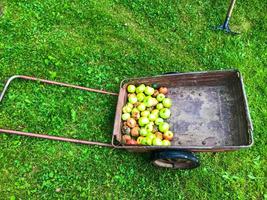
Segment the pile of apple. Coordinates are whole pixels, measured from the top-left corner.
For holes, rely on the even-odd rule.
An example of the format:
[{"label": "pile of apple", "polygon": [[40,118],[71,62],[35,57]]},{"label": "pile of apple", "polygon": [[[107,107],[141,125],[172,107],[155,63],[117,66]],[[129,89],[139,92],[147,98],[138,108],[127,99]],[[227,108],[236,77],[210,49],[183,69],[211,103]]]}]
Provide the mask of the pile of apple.
[{"label": "pile of apple", "polygon": [[122,134],[122,143],[129,145],[143,145],[166,146],[170,146],[173,138],[173,132],[169,131],[170,125],[166,121],[171,115],[170,107],[172,106],[172,100],[166,96],[169,90],[165,87],[160,87],[158,88],[156,84],[152,84],[153,87],[143,84],[142,84],[137,87],[134,85],[128,85],[127,89],[128,93],[128,101],[123,108],[122,121],[123,119]]}]

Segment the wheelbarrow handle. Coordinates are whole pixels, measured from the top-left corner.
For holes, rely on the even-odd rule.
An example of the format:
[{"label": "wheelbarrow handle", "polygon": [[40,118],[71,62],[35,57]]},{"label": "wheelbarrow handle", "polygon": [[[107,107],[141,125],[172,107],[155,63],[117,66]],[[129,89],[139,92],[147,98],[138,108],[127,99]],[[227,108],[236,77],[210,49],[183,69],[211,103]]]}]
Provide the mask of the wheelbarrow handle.
[{"label": "wheelbarrow handle", "polygon": [[40,79],[35,77],[20,75],[15,75],[11,77],[10,77],[6,83],[2,92],[0,96],[0,102],[1,102],[11,82],[15,79],[23,79],[35,81],[41,82],[54,85],[58,85],[60,86],[73,88],[87,91],[99,93],[106,94],[115,95],[113,96],[118,96],[118,94],[117,93],[109,92],[102,90],[101,90],[79,86],[66,83],[58,82],[44,79]]},{"label": "wheelbarrow handle", "polygon": [[[40,79],[35,77],[20,75],[15,75],[11,77],[10,77],[6,83],[2,92],[0,95],[0,103],[1,103],[6,93],[9,86],[14,79],[24,79],[29,80],[36,81],[48,84],[57,85],[65,87],[73,88],[77,89],[82,90],[93,92],[118,96],[118,94],[116,93],[90,88],[70,84],[66,83],[58,82],[44,79]],[[63,137],[55,136],[44,134],[39,134],[27,132],[18,131],[5,129],[0,129],[0,133],[12,134],[17,135],[33,137],[59,141],[69,142],[81,144],[94,145],[109,147],[113,147],[113,145],[111,144],[98,142],[83,140],[76,139]]]},{"label": "wheelbarrow handle", "polygon": [[44,134],[38,134],[29,132],[25,132],[12,130],[4,129],[0,129],[0,133],[2,133],[14,135],[26,136],[31,137],[45,139],[59,141],[75,143],[79,144],[94,145],[108,147],[113,147],[113,145],[111,144],[98,142],[83,140],[76,139],[63,137],[56,136]]}]

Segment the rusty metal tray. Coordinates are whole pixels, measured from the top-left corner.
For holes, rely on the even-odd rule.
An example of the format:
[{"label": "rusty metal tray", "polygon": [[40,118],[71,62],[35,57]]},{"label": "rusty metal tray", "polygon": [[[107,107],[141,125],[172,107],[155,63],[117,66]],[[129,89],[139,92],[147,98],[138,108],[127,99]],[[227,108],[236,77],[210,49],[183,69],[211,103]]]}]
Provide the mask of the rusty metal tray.
[{"label": "rusty metal tray", "polygon": [[[169,92],[168,96],[173,100],[173,105],[171,109],[172,115],[169,121],[171,128],[174,133],[174,139],[172,142],[172,146],[163,148],[187,149],[193,151],[221,151],[234,150],[249,147],[253,144],[252,125],[248,109],[246,96],[241,75],[239,71],[235,70],[227,71],[196,72],[190,73],[178,73],[153,77],[147,77],[123,80],[121,84],[116,112],[113,135],[112,144],[116,147],[121,146],[121,129],[122,123],[121,118],[122,108],[127,100],[127,94],[126,89],[129,84],[137,84],[142,83],[149,84],[156,83],[169,88]],[[163,147],[143,146],[127,146],[128,149],[135,151],[148,151],[154,149],[159,149]]]}]

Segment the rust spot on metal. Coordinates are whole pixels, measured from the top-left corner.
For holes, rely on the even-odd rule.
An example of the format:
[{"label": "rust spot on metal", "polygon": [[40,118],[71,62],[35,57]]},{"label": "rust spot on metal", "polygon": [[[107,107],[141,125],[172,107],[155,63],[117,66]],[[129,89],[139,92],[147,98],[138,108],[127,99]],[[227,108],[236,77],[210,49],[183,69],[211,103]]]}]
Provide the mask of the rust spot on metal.
[{"label": "rust spot on metal", "polygon": [[214,146],[217,144],[216,139],[215,137],[209,137],[207,138],[203,141],[202,142],[203,145]]}]

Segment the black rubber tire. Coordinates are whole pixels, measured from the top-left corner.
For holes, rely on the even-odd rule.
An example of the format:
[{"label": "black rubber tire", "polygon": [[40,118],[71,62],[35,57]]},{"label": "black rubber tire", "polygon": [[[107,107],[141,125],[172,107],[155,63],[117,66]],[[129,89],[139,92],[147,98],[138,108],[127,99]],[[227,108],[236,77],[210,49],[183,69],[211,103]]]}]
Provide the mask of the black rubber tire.
[{"label": "black rubber tire", "polygon": [[167,75],[180,74],[180,72],[167,72],[162,75]]},{"label": "black rubber tire", "polygon": [[155,166],[173,169],[193,169],[200,166],[200,163],[198,159],[192,152],[176,150],[166,150],[162,151],[158,151],[152,152],[152,162]]}]

